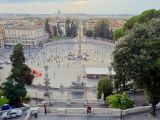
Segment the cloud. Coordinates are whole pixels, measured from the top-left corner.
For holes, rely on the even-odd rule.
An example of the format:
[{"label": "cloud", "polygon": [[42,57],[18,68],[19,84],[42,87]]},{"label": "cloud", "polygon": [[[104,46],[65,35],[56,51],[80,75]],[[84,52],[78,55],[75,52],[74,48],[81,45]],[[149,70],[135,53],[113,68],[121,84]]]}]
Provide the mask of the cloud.
[{"label": "cloud", "polygon": [[85,3],[84,2],[86,1],[78,1],[73,4],[78,5]]}]

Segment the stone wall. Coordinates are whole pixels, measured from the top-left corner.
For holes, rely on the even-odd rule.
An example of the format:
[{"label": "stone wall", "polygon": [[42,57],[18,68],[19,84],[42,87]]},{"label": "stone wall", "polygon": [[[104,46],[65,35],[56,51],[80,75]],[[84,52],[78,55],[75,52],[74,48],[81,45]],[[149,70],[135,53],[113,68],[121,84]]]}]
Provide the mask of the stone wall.
[{"label": "stone wall", "polygon": [[[56,108],[50,107],[50,115],[85,115],[86,113],[86,108]],[[93,108],[92,111],[92,115],[103,116],[112,116],[119,117],[121,114],[121,110],[119,109],[102,108]],[[133,108],[125,110],[122,110],[122,114],[125,115],[134,113],[145,112],[150,110],[151,106],[144,106],[146,107],[141,107]],[[32,107],[29,111],[27,116],[26,116],[25,120],[30,120],[30,116],[36,111],[39,113],[44,113],[44,107]],[[157,109],[160,109],[160,105],[157,105]]]}]

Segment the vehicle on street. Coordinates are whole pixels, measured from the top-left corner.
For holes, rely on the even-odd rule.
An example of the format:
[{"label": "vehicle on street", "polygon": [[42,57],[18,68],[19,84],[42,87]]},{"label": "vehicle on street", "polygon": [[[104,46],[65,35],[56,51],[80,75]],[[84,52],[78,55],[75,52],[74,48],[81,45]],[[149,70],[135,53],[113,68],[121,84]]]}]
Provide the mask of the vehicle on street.
[{"label": "vehicle on street", "polygon": [[31,51],[27,51],[27,53],[33,53]]},{"label": "vehicle on street", "polygon": [[20,117],[22,114],[22,110],[18,109],[19,110],[15,109],[12,109],[7,112],[4,112],[2,115],[2,120],[3,120],[15,117]]},{"label": "vehicle on street", "polygon": [[15,104],[15,108],[26,107],[30,107],[30,105],[24,103],[20,103],[16,105]]},{"label": "vehicle on street", "polygon": [[5,60],[7,61],[3,61],[7,64],[11,64],[11,61]]},{"label": "vehicle on street", "polygon": [[4,104],[3,106],[2,104],[1,110],[8,110],[14,108],[14,107],[8,104]]},{"label": "vehicle on street", "polygon": [[0,65],[0,69],[3,69],[2,65],[1,67]]},{"label": "vehicle on street", "polygon": [[1,61],[0,59],[0,64],[3,64],[4,62],[5,61]]}]

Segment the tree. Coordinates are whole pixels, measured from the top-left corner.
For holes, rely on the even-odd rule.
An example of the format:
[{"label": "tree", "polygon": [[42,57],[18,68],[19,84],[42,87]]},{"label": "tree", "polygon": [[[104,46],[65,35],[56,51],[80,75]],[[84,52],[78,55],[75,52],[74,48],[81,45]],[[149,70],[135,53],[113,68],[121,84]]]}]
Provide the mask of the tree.
[{"label": "tree", "polygon": [[148,101],[152,104],[150,114],[151,112],[151,116],[156,114],[156,104],[158,104],[160,99],[160,89],[159,91],[160,85],[160,80],[159,82],[160,76],[160,71],[159,73],[160,67],[160,35],[160,22],[159,20],[155,20],[155,21],[148,25],[147,23],[141,24],[136,24],[131,30],[127,32],[121,41],[115,48],[115,49],[113,53],[113,62],[112,64],[114,69],[116,73],[120,74],[120,73],[124,75],[125,78],[131,79],[135,82],[137,86],[142,88],[144,89],[147,96]]},{"label": "tree", "polygon": [[109,29],[109,25],[107,24],[110,24],[103,19],[100,19],[97,23],[95,27],[94,34],[95,37],[99,37],[103,39],[109,39],[109,37],[113,35],[110,35],[110,34]]},{"label": "tree", "polygon": [[72,37],[76,37],[77,36],[76,33],[77,35],[77,30],[76,26],[72,20],[71,25],[71,35]]},{"label": "tree", "polygon": [[[113,94],[115,95],[111,95],[106,98],[106,103],[110,104],[109,105],[109,108],[119,108],[123,110],[130,108],[133,108],[134,102],[134,101],[129,98],[124,94],[120,95],[122,94]],[[124,101],[122,105],[122,103],[123,99],[125,102]]]},{"label": "tree", "polygon": [[25,64],[25,59],[23,51],[23,45],[21,44],[17,44],[14,48],[13,53],[10,57],[10,59],[12,64],[11,75],[6,79],[10,80],[14,80],[14,81],[22,83],[22,84],[31,85],[33,81],[34,77],[35,76],[31,73],[31,69]]},{"label": "tree", "polygon": [[11,105],[15,105],[19,103],[20,103],[20,99],[21,97],[24,98],[27,92],[25,88],[24,84],[19,83],[19,82],[14,85],[13,82],[14,81],[8,80],[7,81],[2,83],[2,89],[4,93],[4,95],[8,100],[9,98],[9,102]]},{"label": "tree", "polygon": [[59,21],[57,25],[58,33],[58,34],[62,36],[63,35],[63,31],[61,29],[59,25]]},{"label": "tree", "polygon": [[70,20],[66,20],[65,25],[66,29],[65,27],[66,32],[66,36],[69,37],[71,36],[71,31],[70,24]]},{"label": "tree", "polygon": [[112,94],[113,89],[113,85],[112,84],[106,77],[102,77],[98,82],[98,89],[96,90],[98,90],[97,94],[97,98],[100,99],[101,97],[102,91],[104,95],[104,99],[105,98],[111,94]]},{"label": "tree", "polygon": [[65,24],[66,34],[67,37],[76,37],[77,35],[77,25],[76,27],[77,22],[76,25],[74,21],[66,20]]},{"label": "tree", "polygon": [[114,39],[113,34],[113,30],[112,27],[109,31],[109,39],[112,40]]},{"label": "tree", "polygon": [[50,35],[50,33],[51,35],[49,22],[48,17],[45,22],[45,32],[46,30],[50,37],[52,37]]},{"label": "tree", "polygon": [[55,26],[53,27],[54,31],[54,36],[57,36],[57,27]]},{"label": "tree", "polygon": [[87,30],[86,33],[87,38],[88,37],[92,37],[93,33],[93,31],[91,30]]},{"label": "tree", "polygon": [[140,24],[146,23],[150,22],[149,23],[154,19],[159,19],[160,17],[160,10],[150,9],[151,10],[147,10],[141,13],[140,15],[136,16],[133,17],[128,20],[127,21],[124,25],[120,30],[116,30],[114,34],[114,38],[117,38],[114,40],[118,40],[117,39],[124,36],[124,34],[127,30],[131,30],[134,26],[136,23],[142,23]]}]

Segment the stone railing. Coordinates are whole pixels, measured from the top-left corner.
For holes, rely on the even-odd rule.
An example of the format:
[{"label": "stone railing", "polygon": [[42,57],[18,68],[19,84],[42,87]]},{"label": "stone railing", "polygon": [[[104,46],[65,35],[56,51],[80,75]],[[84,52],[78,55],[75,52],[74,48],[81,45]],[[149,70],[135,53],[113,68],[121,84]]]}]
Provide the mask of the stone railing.
[{"label": "stone railing", "polygon": [[[54,108],[50,107],[50,113],[48,114],[53,115],[86,115],[86,108]],[[92,108],[92,115],[103,116],[112,116],[117,117],[121,115],[121,110],[119,109],[102,108],[101,108]],[[140,107],[128,109],[126,110],[122,110],[122,115],[125,115],[134,113],[145,112],[149,110],[150,110],[151,106],[147,106],[143,107]],[[25,119],[26,120],[30,120],[30,116],[36,111],[39,113],[37,114],[41,114],[43,113],[44,115],[44,107],[33,107],[32,109],[31,107]],[[160,109],[160,105],[157,105],[157,109]]]},{"label": "stone railing", "polygon": [[[36,107],[31,107],[29,111],[28,112],[28,113],[25,118],[24,120],[30,120],[31,115],[35,113],[33,112],[38,112],[38,109],[40,108]],[[41,108],[42,108],[42,107],[41,106]]]}]

